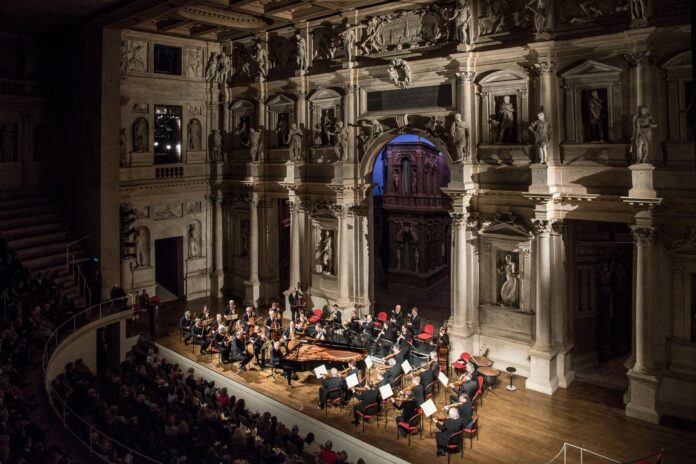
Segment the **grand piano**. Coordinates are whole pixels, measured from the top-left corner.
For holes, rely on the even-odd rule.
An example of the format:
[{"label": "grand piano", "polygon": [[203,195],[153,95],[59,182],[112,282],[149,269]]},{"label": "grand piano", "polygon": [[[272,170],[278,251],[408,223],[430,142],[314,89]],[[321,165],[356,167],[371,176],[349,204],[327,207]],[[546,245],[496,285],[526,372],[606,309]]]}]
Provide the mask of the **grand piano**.
[{"label": "grand piano", "polygon": [[295,372],[310,371],[323,364],[329,369],[333,368],[342,369],[346,367],[347,363],[354,361],[359,364],[369,355],[366,349],[346,344],[309,338],[305,338],[300,340],[280,361],[279,368],[288,369]]}]

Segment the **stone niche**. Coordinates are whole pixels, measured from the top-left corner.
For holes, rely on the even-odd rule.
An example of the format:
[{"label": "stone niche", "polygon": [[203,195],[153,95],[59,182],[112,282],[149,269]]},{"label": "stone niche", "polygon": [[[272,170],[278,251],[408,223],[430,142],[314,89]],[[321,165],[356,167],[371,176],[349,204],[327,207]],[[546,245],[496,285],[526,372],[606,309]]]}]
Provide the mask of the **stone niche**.
[{"label": "stone niche", "polygon": [[336,218],[331,215],[328,210],[321,209],[312,216],[312,294],[331,300],[336,299],[338,288],[337,283],[339,235]]},{"label": "stone niche", "polygon": [[268,109],[269,127],[268,126],[269,141],[270,148],[274,149],[281,148],[287,148],[288,144],[288,136],[291,124],[296,123],[295,112],[295,101],[284,95],[279,95],[269,101],[267,105]]},{"label": "stone niche", "polygon": [[308,145],[312,147],[312,160],[326,161],[335,158],[333,147],[335,141],[332,135],[337,121],[343,120],[342,101],[342,95],[331,89],[319,89],[313,93],[309,99],[310,121],[310,127],[306,128],[307,132],[311,134],[311,138]]},{"label": "stone niche", "polygon": [[480,321],[482,333],[488,335],[509,337],[516,340],[529,342],[533,339],[534,317],[531,311],[532,301],[532,272],[531,251],[533,235],[527,226],[515,218],[514,214],[510,213],[506,215],[497,214],[494,219],[483,221],[479,234],[480,257],[479,266]]},{"label": "stone niche", "polygon": [[245,148],[249,146],[249,132],[250,128],[257,128],[255,113],[255,106],[250,100],[238,100],[230,106],[230,126],[228,131],[232,134],[232,145],[234,149]]},{"label": "stone niche", "polygon": [[666,73],[667,83],[667,88],[669,128],[668,143],[684,142],[689,141],[693,142],[693,131],[689,128],[687,120],[687,109],[689,105],[689,97],[693,94],[694,88],[692,78],[692,57],[690,51],[686,51],[675,56],[665,62],[662,66]]}]

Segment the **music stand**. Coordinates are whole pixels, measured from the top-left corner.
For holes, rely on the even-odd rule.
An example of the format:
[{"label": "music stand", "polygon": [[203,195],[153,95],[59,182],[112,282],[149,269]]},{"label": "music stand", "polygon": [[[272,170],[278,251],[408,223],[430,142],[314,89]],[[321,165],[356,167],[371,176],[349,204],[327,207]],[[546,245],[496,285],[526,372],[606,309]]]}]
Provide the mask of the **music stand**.
[{"label": "music stand", "polygon": [[509,391],[514,391],[518,388],[517,387],[513,385],[513,378],[516,371],[516,368],[512,367],[507,367],[506,370],[509,374],[509,385],[505,388]]}]

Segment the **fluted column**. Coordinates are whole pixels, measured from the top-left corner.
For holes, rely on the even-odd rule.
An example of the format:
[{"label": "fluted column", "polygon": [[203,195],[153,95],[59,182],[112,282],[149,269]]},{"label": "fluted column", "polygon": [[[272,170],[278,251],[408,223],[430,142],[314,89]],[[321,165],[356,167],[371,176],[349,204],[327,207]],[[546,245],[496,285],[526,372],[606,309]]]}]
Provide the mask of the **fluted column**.
[{"label": "fluted column", "polygon": [[[547,149],[548,153],[548,159],[547,163],[550,165],[556,164],[556,160],[560,160],[559,145],[561,138],[561,126],[560,122],[561,118],[560,103],[558,94],[559,90],[558,79],[556,75],[557,64],[548,60],[537,63],[536,68],[540,76],[540,102],[541,109],[550,125],[552,132],[552,137]],[[536,120],[536,115],[532,115],[531,120]],[[523,130],[527,130],[526,126]]]},{"label": "fluted column", "polygon": [[[214,276],[216,267],[215,266],[215,247],[214,249],[215,241],[215,197],[209,195],[205,195],[205,215],[206,221],[205,225],[206,231],[206,254],[208,261],[207,265],[208,267],[208,272],[210,276]],[[212,294],[215,289],[211,289]]]},{"label": "fluted column", "polygon": [[468,213],[450,213],[453,245],[452,268],[452,297],[453,319],[454,325],[464,332],[467,332],[466,323],[467,319],[466,308],[467,308],[466,299],[467,265],[466,260],[466,226]]},{"label": "fluted column", "polygon": [[215,242],[215,271],[217,287],[213,293],[219,296],[224,282],[223,255],[223,198],[220,193],[216,198],[214,203],[215,213],[214,244]]},{"label": "fluted column", "polygon": [[552,310],[552,317],[551,321],[553,345],[558,352],[558,367],[559,387],[566,388],[574,380],[575,376],[571,353],[574,347],[570,329],[570,316],[568,312],[566,288],[567,288],[566,259],[566,250],[564,230],[566,226],[562,220],[557,220],[553,223],[550,237],[551,255],[551,290],[550,302]]},{"label": "fluted column", "polygon": [[653,80],[652,76],[653,70],[653,61],[652,52],[645,50],[623,55],[630,67],[631,91],[631,111],[635,112],[640,105],[644,105],[651,106],[654,102],[654,95],[656,91],[653,87]]},{"label": "fluted column", "polygon": [[333,207],[338,224],[338,276],[338,304],[344,308],[348,306],[350,302],[350,298],[349,294],[350,288],[350,261],[351,257],[350,248],[350,235],[349,222],[347,212],[347,207],[339,205]]},{"label": "fluted column", "polygon": [[249,279],[245,282],[246,292],[246,297],[245,304],[256,306],[258,305],[260,294],[259,269],[259,200],[258,193],[254,192],[250,201],[249,238]]},{"label": "fluted column", "polygon": [[537,242],[536,279],[535,293],[536,293],[535,307],[536,311],[536,336],[534,349],[538,351],[551,351],[551,304],[550,289],[551,267],[551,255],[550,236],[552,221],[548,220],[536,220],[534,223],[534,230]]},{"label": "fluted column", "polygon": [[635,363],[633,367],[634,373],[649,374],[654,371],[654,361],[650,344],[650,334],[653,330],[650,319],[650,304],[653,293],[651,287],[654,277],[653,247],[654,239],[654,228],[633,226],[635,263],[634,284],[635,317]]},{"label": "fluted column", "polygon": [[347,91],[345,99],[345,130],[348,130],[349,138],[349,143],[347,161],[351,162],[359,160],[357,155],[356,157],[356,152],[357,148],[355,135],[357,130],[356,125],[357,103],[358,85],[349,84],[346,89]]},{"label": "fluted column", "polygon": [[300,206],[294,201],[289,201],[290,217],[290,260],[289,279],[291,288],[298,284],[301,280],[300,267],[300,229],[299,225],[300,217],[298,210]]}]

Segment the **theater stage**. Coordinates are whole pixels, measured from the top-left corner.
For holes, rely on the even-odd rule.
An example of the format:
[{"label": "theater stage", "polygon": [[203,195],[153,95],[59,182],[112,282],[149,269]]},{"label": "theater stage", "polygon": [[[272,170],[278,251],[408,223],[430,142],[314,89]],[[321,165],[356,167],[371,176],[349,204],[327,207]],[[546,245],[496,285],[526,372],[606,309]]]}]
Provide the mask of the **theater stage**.
[{"label": "theater stage", "polygon": [[[480,409],[480,436],[471,449],[468,438],[464,458],[467,463],[547,463],[567,441],[621,461],[629,461],[645,456],[662,448],[672,448],[696,439],[694,424],[679,424],[679,428],[653,424],[626,417],[622,406],[620,393],[574,381],[568,389],[560,389],[551,396],[525,390],[523,377],[514,380],[518,390],[512,393],[503,388],[508,379],[507,374],[501,374],[500,381],[494,392],[486,396]],[[364,435],[360,426],[354,427],[351,423],[350,409],[329,408],[327,418],[325,411],[317,409],[318,383],[311,373],[300,373],[300,381],[293,382],[295,386],[289,389],[282,375],[270,378],[270,367],[262,371],[252,361],[249,365],[250,369],[240,374],[237,367],[218,365],[216,355],[212,364],[210,356],[194,354],[191,345],[186,346],[179,339],[177,324],[186,307],[199,311],[203,304],[209,303],[212,311],[223,306],[221,302],[203,299],[185,303],[178,301],[165,304],[160,309],[157,322],[156,342],[192,360],[229,378],[358,438],[408,462],[447,461],[444,457],[436,458],[434,438],[428,438],[428,423],[422,440],[415,434],[409,448],[405,439],[396,439],[395,413],[390,408],[388,425],[385,430],[384,422],[367,424]],[[696,446],[691,446],[665,458],[664,463],[696,462]],[[129,336],[139,333],[147,335],[146,320],[129,323]],[[440,407],[447,403],[448,395],[441,388],[435,403]],[[584,463],[606,462],[586,457]],[[459,455],[454,455],[453,462],[460,460]],[[576,455],[570,462],[580,462]]]}]

